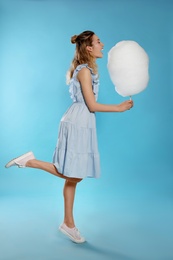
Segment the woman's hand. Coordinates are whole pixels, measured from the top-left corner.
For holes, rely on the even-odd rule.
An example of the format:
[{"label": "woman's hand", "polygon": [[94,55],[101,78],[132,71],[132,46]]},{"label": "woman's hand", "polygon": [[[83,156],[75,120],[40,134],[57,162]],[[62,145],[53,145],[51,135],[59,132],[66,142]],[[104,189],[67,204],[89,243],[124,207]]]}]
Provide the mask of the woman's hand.
[{"label": "woman's hand", "polygon": [[126,101],[125,101],[118,105],[119,112],[123,112],[127,110],[130,110],[133,106],[134,102],[133,104],[133,100],[128,100]]}]

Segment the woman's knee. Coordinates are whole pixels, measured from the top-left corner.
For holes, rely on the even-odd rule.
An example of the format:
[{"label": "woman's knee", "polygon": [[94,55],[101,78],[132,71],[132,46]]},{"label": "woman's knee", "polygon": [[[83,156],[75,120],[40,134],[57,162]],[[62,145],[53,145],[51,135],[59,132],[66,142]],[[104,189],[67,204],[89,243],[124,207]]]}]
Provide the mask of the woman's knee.
[{"label": "woman's knee", "polygon": [[76,184],[82,181],[84,179],[76,178],[72,178],[68,177],[66,180],[66,181],[71,182]]},{"label": "woman's knee", "polygon": [[77,179],[76,182],[78,183],[82,181],[84,179]]}]

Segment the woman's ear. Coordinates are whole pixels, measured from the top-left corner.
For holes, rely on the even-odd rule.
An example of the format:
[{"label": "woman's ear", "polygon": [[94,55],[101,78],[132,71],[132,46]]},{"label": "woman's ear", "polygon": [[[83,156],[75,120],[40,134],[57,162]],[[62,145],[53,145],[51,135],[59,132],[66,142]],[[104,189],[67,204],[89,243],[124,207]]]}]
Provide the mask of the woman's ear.
[{"label": "woman's ear", "polygon": [[92,52],[92,46],[86,46],[87,51]]}]

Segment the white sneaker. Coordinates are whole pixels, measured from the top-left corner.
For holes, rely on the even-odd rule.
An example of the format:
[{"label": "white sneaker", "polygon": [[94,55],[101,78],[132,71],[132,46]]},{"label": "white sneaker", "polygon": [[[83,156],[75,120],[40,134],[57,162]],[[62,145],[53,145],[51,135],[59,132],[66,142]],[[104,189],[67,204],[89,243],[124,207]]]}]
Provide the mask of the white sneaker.
[{"label": "white sneaker", "polygon": [[26,165],[25,167],[27,161],[33,159],[35,159],[35,157],[33,153],[34,152],[29,152],[27,153],[26,153],[18,157],[13,159],[6,164],[5,167],[8,168],[12,166],[17,166],[21,168],[26,167]]},{"label": "white sneaker", "polygon": [[83,236],[82,238],[78,229],[76,227],[72,228],[67,227],[65,223],[64,223],[60,225],[59,230],[64,234],[68,236],[73,242],[77,243],[81,243],[85,242],[85,238]]}]

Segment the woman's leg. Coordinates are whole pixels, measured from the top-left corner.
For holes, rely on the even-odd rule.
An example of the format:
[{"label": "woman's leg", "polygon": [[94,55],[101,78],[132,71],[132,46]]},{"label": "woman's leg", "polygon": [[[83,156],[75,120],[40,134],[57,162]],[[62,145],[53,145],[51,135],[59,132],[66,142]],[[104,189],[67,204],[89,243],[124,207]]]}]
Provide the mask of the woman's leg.
[{"label": "woman's leg", "polygon": [[32,160],[27,161],[25,166],[27,167],[40,169],[50,173],[56,176],[64,179],[69,180],[72,182],[76,183],[82,180],[77,178],[72,178],[64,176],[63,174],[59,173],[53,163],[46,162],[35,159],[30,159]]},{"label": "woman's leg", "polygon": [[64,199],[64,221],[60,227],[59,228],[60,231],[66,235],[73,241],[77,243],[81,243],[85,242],[85,238],[81,237],[80,233],[78,229],[76,229],[73,216],[73,209],[75,194],[76,187],[77,183],[81,181],[83,179],[79,178],[74,178],[67,177],[57,171],[57,170],[53,163],[46,162],[35,159],[35,158],[32,152],[28,152],[28,153],[22,155],[18,157],[13,159],[6,164],[5,167],[8,168],[12,166],[25,167],[35,168],[46,171],[47,172],[59,177],[65,179],[64,190],[63,189]]},{"label": "woman's leg", "polygon": [[46,162],[35,159],[33,159],[26,162],[26,167],[35,168],[43,170],[61,178],[65,179],[64,190],[63,189],[64,201],[64,222],[69,228],[73,228],[75,225],[73,215],[73,208],[75,193],[77,183],[81,181],[83,179],[75,178],[70,178],[65,176],[58,172],[53,163]]},{"label": "woman's leg", "polygon": [[[74,203],[75,193],[77,182],[72,181],[70,180],[66,180],[64,186],[63,195],[64,193],[64,222],[60,225],[59,230],[64,234],[70,238],[73,242],[78,243],[82,243],[86,241],[84,237],[82,237],[78,229],[76,228],[73,215],[73,207]],[[79,183],[79,178],[78,181]],[[82,180],[81,178],[80,181]]]},{"label": "woman's leg", "polygon": [[[75,182],[70,180],[66,180],[64,186],[63,194],[64,196],[64,223],[70,228],[76,227],[75,226],[75,224],[73,214],[73,207],[74,203],[75,193],[77,182]],[[79,180],[78,181],[79,183]]]}]

